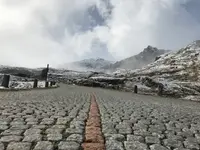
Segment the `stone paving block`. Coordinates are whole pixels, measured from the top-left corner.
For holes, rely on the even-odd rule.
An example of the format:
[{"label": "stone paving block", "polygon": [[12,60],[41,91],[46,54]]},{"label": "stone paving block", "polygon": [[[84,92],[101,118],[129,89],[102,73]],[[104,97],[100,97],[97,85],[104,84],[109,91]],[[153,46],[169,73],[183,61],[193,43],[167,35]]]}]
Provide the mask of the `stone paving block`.
[{"label": "stone paving block", "polygon": [[31,143],[21,142],[12,142],[8,144],[7,150],[31,150]]},{"label": "stone paving block", "polygon": [[183,143],[182,142],[175,139],[165,139],[164,141],[164,145],[168,147],[179,148],[183,148]]},{"label": "stone paving block", "polygon": [[149,136],[145,137],[145,142],[148,144],[160,144],[160,142],[159,138],[155,137],[154,137]]},{"label": "stone paving block", "polygon": [[51,142],[47,141],[40,141],[39,143],[38,141],[34,149],[35,150],[53,150],[53,144]]},{"label": "stone paving block", "polygon": [[120,134],[112,134],[110,138],[108,139],[111,140],[115,140],[121,142],[125,141],[125,139],[126,139],[124,135]]},{"label": "stone paving block", "polygon": [[25,130],[29,128],[31,126],[29,125],[13,125],[9,128],[12,129],[14,129]]},{"label": "stone paving block", "polygon": [[127,135],[127,141],[131,142],[132,141],[138,141],[142,143],[144,143],[144,138],[141,136],[131,135]]},{"label": "stone paving block", "polygon": [[60,129],[48,128],[50,129],[46,129],[45,133],[48,134],[61,134],[63,130],[64,129]]},{"label": "stone paving block", "polygon": [[58,118],[56,124],[61,125],[65,125],[70,122],[70,119],[68,118]]},{"label": "stone paving block", "polygon": [[58,146],[58,150],[80,150],[81,147],[79,143],[75,142],[66,142],[68,141],[65,142],[63,141],[59,143]]},{"label": "stone paving block", "polygon": [[32,128],[39,129],[44,129],[48,127],[45,125],[33,125]]},{"label": "stone paving block", "polygon": [[84,130],[80,129],[68,128],[65,130],[66,135],[67,134],[83,134]]},{"label": "stone paving block", "polygon": [[82,143],[83,141],[83,135],[79,134],[73,134],[69,136],[69,138],[68,136],[66,140],[69,141],[73,141],[78,143]]},{"label": "stone paving block", "polygon": [[[157,133],[152,133],[152,136],[155,137],[159,138],[160,139],[164,139],[165,137],[166,136],[162,133],[163,134]],[[180,140],[181,140],[181,139],[180,138]]]},{"label": "stone paving block", "polygon": [[102,131],[104,134],[118,134],[116,129],[107,129],[103,128]]},{"label": "stone paving block", "polygon": [[192,149],[182,148],[176,148],[173,150],[190,150]]},{"label": "stone paving block", "polygon": [[198,143],[195,139],[193,140],[187,140],[187,138],[185,142],[184,140],[184,146],[189,149],[200,149],[200,147]]},{"label": "stone paving block", "polygon": [[0,131],[3,130],[5,130],[9,128],[7,125],[1,124],[0,125]]},{"label": "stone paving block", "polygon": [[8,121],[4,120],[0,120],[0,125],[8,125],[10,123]]},{"label": "stone paving block", "polygon": [[25,124],[30,125],[38,125],[38,122],[28,122]]},{"label": "stone paving block", "polygon": [[84,129],[85,127],[85,122],[83,121],[77,120],[73,120],[75,121],[70,122],[70,128],[80,128]]},{"label": "stone paving block", "polygon": [[107,141],[106,142],[106,150],[124,150],[123,143],[118,141],[113,140],[109,140]]},{"label": "stone paving block", "polygon": [[25,135],[24,140],[23,138],[23,142],[37,142],[42,140],[42,135],[40,134],[28,134],[30,135]]},{"label": "stone paving block", "polygon": [[11,135],[9,136],[2,136],[0,140],[2,142],[18,142],[22,140],[22,136]]},{"label": "stone paving block", "polygon": [[24,133],[24,130],[20,130],[16,129],[17,130],[13,129],[10,129],[6,130],[0,134],[5,136],[8,135],[20,135],[18,136],[22,135],[23,131]]},{"label": "stone paving block", "polygon": [[171,150],[159,144],[154,144],[150,146],[150,150]]},{"label": "stone paving block", "polygon": [[50,128],[57,129],[65,129],[67,127],[64,125],[54,125]]},{"label": "stone paving block", "polygon": [[135,130],[133,131],[134,135],[146,137],[144,136],[151,136],[151,133],[149,131],[139,130]]},{"label": "stone paving block", "polygon": [[176,148],[173,150],[190,150],[192,149],[182,148]]},{"label": "stone paving block", "polygon": [[126,150],[148,150],[148,148],[146,144],[142,143],[141,143],[137,141],[127,142],[128,141],[124,142],[124,143]]},{"label": "stone paving block", "polygon": [[119,131],[119,134],[131,134],[132,133],[132,129],[130,128],[123,128],[119,129],[118,133]]},{"label": "stone paving block", "polygon": [[195,134],[195,137],[198,143],[200,144],[200,134]]},{"label": "stone paving block", "polygon": [[26,118],[25,121],[28,122],[38,122],[38,119],[36,118]]},{"label": "stone paving block", "polygon": [[36,134],[40,134],[42,131],[39,129],[29,128],[31,129],[26,130],[24,134],[25,135],[31,135]]},{"label": "stone paving block", "polygon": [[48,134],[47,137],[48,141],[61,141],[62,139],[62,134],[57,133],[55,134]]},{"label": "stone paving block", "polygon": [[54,124],[54,121],[56,121],[52,118],[44,118],[41,122],[40,124],[43,125],[50,125]]},{"label": "stone paving block", "polygon": [[0,150],[4,150],[5,147],[3,143],[0,142]]},{"label": "stone paving block", "polygon": [[26,123],[23,121],[14,121],[10,122],[10,125],[24,125]]}]

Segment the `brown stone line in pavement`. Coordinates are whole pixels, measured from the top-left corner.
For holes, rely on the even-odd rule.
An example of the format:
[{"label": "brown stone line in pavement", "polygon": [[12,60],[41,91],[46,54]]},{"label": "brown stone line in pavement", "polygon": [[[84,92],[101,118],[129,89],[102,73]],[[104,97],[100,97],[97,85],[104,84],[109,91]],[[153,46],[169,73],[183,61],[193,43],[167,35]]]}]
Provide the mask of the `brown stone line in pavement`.
[{"label": "brown stone line in pavement", "polygon": [[85,133],[85,140],[83,144],[82,143],[82,148],[85,150],[105,150],[104,138],[103,137],[101,129],[101,123],[100,114],[97,102],[96,103],[96,98],[94,94],[91,94],[91,102],[89,114],[86,124]]}]

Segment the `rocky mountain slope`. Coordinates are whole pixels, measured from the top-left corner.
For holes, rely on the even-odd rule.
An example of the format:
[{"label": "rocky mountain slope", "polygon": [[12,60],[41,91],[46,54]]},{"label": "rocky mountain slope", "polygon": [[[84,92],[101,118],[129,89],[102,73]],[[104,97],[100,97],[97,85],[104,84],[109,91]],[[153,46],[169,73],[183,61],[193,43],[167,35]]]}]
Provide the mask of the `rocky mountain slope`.
[{"label": "rocky mountain slope", "polygon": [[119,68],[124,69],[139,69],[155,61],[156,57],[157,57],[165,53],[169,52],[169,50],[164,50],[156,48],[156,47],[149,46],[146,48],[140,53],[139,54],[125,59],[117,62],[116,63],[105,66],[104,69],[111,70],[115,70]]},{"label": "rocky mountain slope", "polygon": [[[120,90],[133,91],[136,84],[138,87],[138,92],[145,93],[156,94],[160,92],[160,88],[162,88],[162,95],[165,95],[199,101],[200,97],[200,43],[200,39],[199,41],[195,41],[183,48],[179,50],[169,52],[158,57],[150,64],[146,66],[141,69],[131,70],[119,70],[115,72],[108,74],[103,73],[105,72],[95,72],[89,71],[85,72],[75,71],[70,70],[50,69],[49,75],[49,79],[67,83],[72,84],[88,86],[108,88],[116,89]],[[151,49],[153,54],[158,49],[148,47],[145,51],[141,53],[149,53],[149,49]]]},{"label": "rocky mountain slope", "polygon": [[[156,89],[161,84],[164,88],[163,94],[176,96],[179,97],[184,97],[190,95],[196,95],[196,96],[200,95],[200,82],[199,84],[200,78],[200,40],[198,40],[177,51],[171,52],[167,54],[162,55],[158,60],[145,67],[141,69],[135,70],[124,74],[119,72],[118,71],[117,76],[123,76],[127,78],[132,79],[132,83],[135,84],[146,86],[152,89]],[[133,86],[130,83],[129,87]]]},{"label": "rocky mountain slope", "polygon": [[166,54],[161,56],[158,60],[139,70],[136,74],[154,76],[167,79],[171,81],[171,80],[188,81],[198,81],[200,78],[199,74],[200,68],[200,40],[196,41],[177,51]]},{"label": "rocky mountain slope", "polygon": [[108,66],[112,64],[112,62],[101,58],[97,58],[97,59],[92,58],[90,59],[86,59],[79,61],[74,62],[64,65],[63,69],[64,68],[65,68],[69,70],[84,71],[102,71],[105,66]]},{"label": "rocky mountain slope", "polygon": [[90,86],[96,86],[106,88],[118,89],[119,90],[133,91],[136,84],[138,87],[138,91],[141,93],[158,94],[158,93],[162,87],[161,95],[171,96],[181,98],[192,100],[198,100],[199,102],[200,96],[200,82],[199,84],[200,78],[200,41],[196,41],[177,51],[173,51],[166,54],[164,54],[157,58],[157,60],[152,63],[141,69],[133,70],[124,70],[126,71],[119,70],[111,74],[97,73],[91,72],[91,74],[86,76],[76,76],[76,79],[69,79],[74,77],[65,78],[66,83],[71,83],[79,85]]}]

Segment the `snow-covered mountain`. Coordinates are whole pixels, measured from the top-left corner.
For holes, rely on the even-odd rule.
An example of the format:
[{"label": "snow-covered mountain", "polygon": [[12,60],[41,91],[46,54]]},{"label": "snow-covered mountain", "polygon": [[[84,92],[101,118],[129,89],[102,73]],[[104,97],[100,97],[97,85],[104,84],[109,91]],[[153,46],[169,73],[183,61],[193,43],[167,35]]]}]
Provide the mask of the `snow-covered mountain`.
[{"label": "snow-covered mountain", "polygon": [[[169,95],[183,98],[193,100],[199,100],[200,98],[200,40],[193,42],[185,47],[181,49],[176,51],[172,51],[165,54],[161,54],[167,51],[156,49],[149,46],[142,52],[139,55],[131,57],[134,59],[141,58],[137,60],[147,60],[143,58],[149,58],[148,53],[151,57],[153,62],[146,66],[141,69],[131,70],[126,69],[122,70],[122,69],[110,74],[100,73],[89,71],[84,70],[84,72],[78,71],[67,70],[57,69],[50,69],[49,76],[50,79],[56,80],[67,83],[88,86],[94,86],[106,88],[111,88],[130,91],[133,91],[135,85],[138,85],[138,91],[141,92],[158,93],[158,87],[163,87],[163,95]],[[85,68],[95,69],[97,68],[101,70],[103,66],[107,63],[113,63],[102,59],[89,59],[73,63],[77,65],[86,67]],[[20,71],[19,73],[28,71],[35,74],[43,69],[38,70],[34,70],[23,68],[7,68],[3,67],[3,69],[0,69],[0,73],[7,71],[11,72],[11,74],[16,73],[16,71]],[[151,55],[152,53],[156,53],[158,55]],[[156,60],[152,58],[154,56],[155,56]]]},{"label": "snow-covered mountain", "polygon": [[115,63],[104,67],[104,69],[112,70],[123,69],[139,69],[155,61],[156,58],[161,55],[165,53],[169,52],[169,50],[164,50],[156,48],[157,47],[147,46],[149,47],[145,48],[142,52],[137,55],[132,56],[123,60],[119,61]]},{"label": "snow-covered mountain", "polygon": [[101,58],[97,58],[97,59],[92,58],[90,59],[86,59],[79,61],[74,62],[67,64],[62,68],[65,68],[70,70],[85,71],[102,71],[105,66],[108,66],[112,64],[112,62]]},{"label": "snow-covered mountain", "polygon": [[177,51],[173,51],[173,52],[162,55],[158,60],[150,64],[142,69],[138,70],[136,74],[144,75],[155,76],[166,78],[169,80],[188,81],[196,81],[200,80],[200,73],[199,75],[200,67],[200,40],[194,42],[183,48]]},{"label": "snow-covered mountain", "polygon": [[137,55],[132,56],[128,58],[124,59],[120,61],[114,62],[100,58],[94,59],[95,58],[80,60],[82,61],[78,61],[62,65],[60,68],[64,68],[69,70],[84,71],[99,71],[112,72],[117,70],[118,69],[128,69],[132,70],[135,69],[139,69],[153,62],[159,56],[165,53],[169,52],[169,50],[166,50],[158,49],[155,47],[149,46],[142,51],[142,52]]},{"label": "snow-covered mountain", "polygon": [[[152,63],[141,69],[139,69],[123,73],[119,72],[116,72],[117,75],[124,76],[127,78],[131,79],[132,77],[133,82],[131,83],[144,86],[144,85],[151,88],[157,88],[161,83],[164,88],[164,93],[167,95],[171,95],[181,97],[179,96],[184,97],[190,95],[196,95],[200,96],[200,82],[199,84],[200,78],[200,40],[193,42],[185,47],[177,51],[173,51],[169,53],[165,54],[164,54],[156,61]],[[132,86],[131,84],[129,85]]]}]

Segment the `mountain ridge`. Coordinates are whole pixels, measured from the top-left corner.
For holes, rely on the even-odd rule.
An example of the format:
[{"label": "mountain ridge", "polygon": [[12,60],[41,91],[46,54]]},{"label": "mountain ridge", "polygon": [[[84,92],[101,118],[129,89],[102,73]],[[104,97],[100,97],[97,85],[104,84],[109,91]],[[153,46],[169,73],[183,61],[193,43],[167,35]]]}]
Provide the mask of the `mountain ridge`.
[{"label": "mountain ridge", "polygon": [[109,69],[113,71],[115,71],[119,68],[120,69],[131,69],[129,70],[139,69],[153,62],[159,56],[168,52],[170,52],[170,50],[159,49],[155,47],[148,45],[143,51],[136,55],[134,55],[130,57],[124,59],[116,62],[117,63],[112,64],[109,66],[104,67],[104,69]]}]

